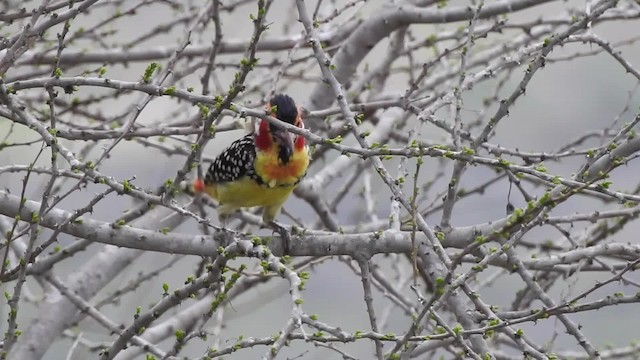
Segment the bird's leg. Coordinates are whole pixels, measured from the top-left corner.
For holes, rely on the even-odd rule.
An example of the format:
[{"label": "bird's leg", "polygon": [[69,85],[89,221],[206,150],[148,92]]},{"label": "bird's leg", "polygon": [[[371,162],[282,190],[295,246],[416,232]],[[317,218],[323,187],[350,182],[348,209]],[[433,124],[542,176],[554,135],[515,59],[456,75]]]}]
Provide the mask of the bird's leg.
[{"label": "bird's leg", "polygon": [[291,235],[289,231],[285,228],[279,224],[274,221],[275,217],[279,212],[282,206],[282,202],[274,205],[263,207],[263,223],[268,226],[272,228],[274,232],[278,232],[282,239],[283,251],[283,255],[289,255],[290,251],[291,241]]},{"label": "bird's leg", "polygon": [[291,239],[291,235],[287,229],[274,221],[275,220],[271,220],[266,224],[270,227],[281,236],[283,248],[283,255],[289,255],[290,253]]},{"label": "bird's leg", "polygon": [[219,204],[218,209],[217,207],[218,217],[219,221],[222,227],[226,229],[232,215],[236,213],[239,209],[233,207],[226,204]]},{"label": "bird's leg", "polygon": [[225,229],[227,228],[227,224],[229,220],[230,215],[228,214],[218,214],[218,219],[221,226]]}]

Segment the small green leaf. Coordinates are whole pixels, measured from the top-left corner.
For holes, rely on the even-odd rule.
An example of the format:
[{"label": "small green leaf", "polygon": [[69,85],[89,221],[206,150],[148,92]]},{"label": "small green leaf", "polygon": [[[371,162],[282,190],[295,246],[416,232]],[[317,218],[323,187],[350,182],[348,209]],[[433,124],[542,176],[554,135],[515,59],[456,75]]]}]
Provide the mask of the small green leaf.
[{"label": "small green leaf", "polygon": [[175,86],[171,86],[164,89],[164,95],[168,95],[170,96],[174,94],[176,89],[176,87]]},{"label": "small green leaf", "polygon": [[143,82],[148,83],[150,82],[153,75],[160,67],[159,63],[153,62],[149,64],[145,70],[143,77]]}]

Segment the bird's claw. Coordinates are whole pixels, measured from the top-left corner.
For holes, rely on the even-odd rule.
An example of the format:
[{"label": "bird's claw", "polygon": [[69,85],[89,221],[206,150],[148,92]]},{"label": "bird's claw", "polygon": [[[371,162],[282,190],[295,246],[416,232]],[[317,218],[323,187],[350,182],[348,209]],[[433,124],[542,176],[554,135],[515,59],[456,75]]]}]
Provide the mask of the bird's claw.
[{"label": "bird's claw", "polygon": [[290,255],[291,235],[287,229],[274,221],[270,221],[268,224],[271,228],[281,236],[283,248],[283,255]]}]

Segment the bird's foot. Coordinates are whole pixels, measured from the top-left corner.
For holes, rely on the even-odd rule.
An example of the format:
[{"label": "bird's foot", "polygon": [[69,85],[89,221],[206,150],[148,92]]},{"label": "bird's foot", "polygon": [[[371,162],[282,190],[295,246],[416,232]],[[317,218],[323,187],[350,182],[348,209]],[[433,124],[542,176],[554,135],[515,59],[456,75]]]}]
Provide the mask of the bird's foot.
[{"label": "bird's foot", "polygon": [[270,227],[281,236],[283,249],[283,255],[289,255],[290,253],[291,239],[291,235],[289,231],[284,227],[272,220],[268,222],[268,226]]}]

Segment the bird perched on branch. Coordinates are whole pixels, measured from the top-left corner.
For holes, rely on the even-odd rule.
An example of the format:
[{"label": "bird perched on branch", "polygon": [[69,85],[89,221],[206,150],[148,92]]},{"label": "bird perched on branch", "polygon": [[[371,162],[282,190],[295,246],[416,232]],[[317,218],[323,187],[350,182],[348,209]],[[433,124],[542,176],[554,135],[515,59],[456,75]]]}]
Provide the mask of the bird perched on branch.
[{"label": "bird perched on branch", "polygon": [[[198,179],[194,184],[194,191],[204,192],[219,202],[218,213],[221,217],[227,216],[241,208],[256,207],[263,207],[263,220],[265,224],[274,226],[274,219],[289,196],[305,175],[309,164],[309,152],[304,137],[289,132],[270,123],[262,118],[253,132],[235,141],[220,154],[210,166],[204,180]],[[304,128],[300,113],[293,99],[285,94],[277,94],[267,103],[267,112],[272,116],[286,123]]]}]

